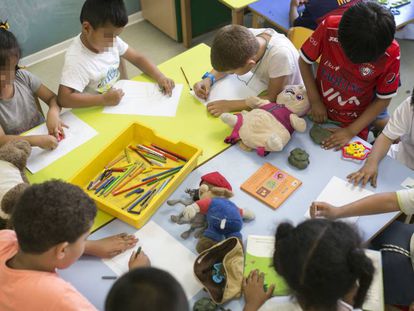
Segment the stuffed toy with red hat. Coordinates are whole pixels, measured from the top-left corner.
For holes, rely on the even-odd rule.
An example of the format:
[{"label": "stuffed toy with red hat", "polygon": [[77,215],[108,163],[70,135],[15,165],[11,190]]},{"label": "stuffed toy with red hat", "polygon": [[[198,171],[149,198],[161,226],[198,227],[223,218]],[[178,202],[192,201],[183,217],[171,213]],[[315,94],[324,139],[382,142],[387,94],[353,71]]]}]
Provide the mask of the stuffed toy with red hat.
[{"label": "stuffed toy with red hat", "polygon": [[185,207],[183,211],[183,219],[190,220],[195,217],[197,212],[206,215],[208,226],[199,240],[196,248],[199,253],[211,247],[221,241],[230,237],[235,237],[242,240],[241,230],[243,225],[243,220],[251,220],[255,218],[254,213],[248,210],[239,208],[228,199],[233,196],[232,188],[230,184],[223,175],[217,172],[212,172],[201,177],[199,193],[200,199]]}]

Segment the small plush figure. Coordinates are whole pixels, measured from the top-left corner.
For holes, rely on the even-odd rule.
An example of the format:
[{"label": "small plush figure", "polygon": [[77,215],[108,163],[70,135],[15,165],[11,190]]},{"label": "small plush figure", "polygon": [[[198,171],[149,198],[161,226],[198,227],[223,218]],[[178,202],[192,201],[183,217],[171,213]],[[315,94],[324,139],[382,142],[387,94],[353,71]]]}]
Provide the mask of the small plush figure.
[{"label": "small plush figure", "polygon": [[185,207],[182,214],[184,220],[191,220],[199,213],[206,215],[208,226],[199,240],[196,248],[199,253],[209,248],[218,242],[230,237],[236,237],[242,239],[240,231],[243,225],[243,220],[250,220],[254,219],[254,215],[251,211],[239,209],[235,204],[228,199],[233,195],[231,186],[225,178],[219,172],[213,172],[203,176],[199,191],[200,199],[192,204]]},{"label": "small plush figure", "polygon": [[243,111],[238,114],[223,113],[220,117],[224,123],[228,124],[233,130],[230,136],[225,139],[226,143],[234,144],[241,139],[241,148],[249,150],[256,149],[258,155],[263,156],[267,155],[270,151],[281,151],[290,139],[294,131],[304,132],[306,129],[306,121],[302,118],[308,111],[310,107],[305,88],[302,84],[301,85],[288,86],[277,96],[277,103],[272,103],[266,100],[255,97],[247,98],[247,104],[253,109],[250,111]]},{"label": "small plush figure", "polygon": [[292,165],[299,169],[306,169],[310,162],[309,159],[309,154],[304,150],[299,148],[295,148],[290,152],[290,156],[288,158],[288,162]]},{"label": "small plush figure", "polygon": [[24,173],[24,170],[29,156],[31,152],[31,145],[27,142],[22,140],[20,141],[11,141],[0,147],[0,204],[0,229],[8,228],[8,222],[14,206],[20,195],[29,185],[29,183]]}]

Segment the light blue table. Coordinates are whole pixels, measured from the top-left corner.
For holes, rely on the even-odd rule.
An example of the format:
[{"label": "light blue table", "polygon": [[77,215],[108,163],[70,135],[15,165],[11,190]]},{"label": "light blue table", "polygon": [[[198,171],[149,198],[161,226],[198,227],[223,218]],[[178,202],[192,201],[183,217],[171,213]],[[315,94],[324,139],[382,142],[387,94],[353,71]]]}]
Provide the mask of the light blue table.
[{"label": "light blue table", "polygon": [[[310,204],[321,192],[333,175],[345,180],[347,175],[363,165],[341,159],[340,152],[325,151],[311,141],[307,133],[295,133],[294,137],[282,152],[269,154],[266,158],[260,158],[253,152],[244,152],[237,146],[228,149],[198,168],[190,174],[171,197],[176,198],[183,196],[185,188],[194,188],[199,184],[200,178],[203,174],[214,171],[219,171],[227,178],[232,185],[235,195],[232,199],[239,207],[245,207],[253,210],[256,214],[256,220],[245,225],[242,231],[245,243],[248,234],[265,235],[273,235],[278,223],[288,220],[296,224],[304,220],[304,215]],[[303,182],[302,186],[289,197],[279,209],[273,210],[240,190],[240,185],[258,169],[265,162],[269,162],[291,174]],[[104,275],[113,275],[112,271],[98,259],[84,256],[70,268],[59,272],[64,279],[70,282],[99,309],[103,310],[104,301],[113,281],[100,279]],[[401,189],[400,183],[408,176],[414,177],[414,172],[388,157],[381,162],[378,181],[378,186],[375,190],[369,186],[367,188],[376,192],[393,191]],[[165,202],[156,213],[152,219],[178,240],[195,253],[196,240],[192,237],[187,240],[181,240],[180,235],[188,227],[174,224],[170,222],[170,215],[180,213],[182,206],[169,207]],[[360,217],[357,223],[365,241],[369,240],[396,217],[399,213],[390,213],[380,215]],[[289,152],[296,147],[304,148],[310,155],[310,166],[301,172],[288,164],[287,159]],[[116,219],[93,234],[90,238],[99,238],[121,232],[135,232],[136,229]],[[243,309],[243,298],[230,303],[226,306],[234,311]],[[206,294],[201,291],[192,302]]]}]

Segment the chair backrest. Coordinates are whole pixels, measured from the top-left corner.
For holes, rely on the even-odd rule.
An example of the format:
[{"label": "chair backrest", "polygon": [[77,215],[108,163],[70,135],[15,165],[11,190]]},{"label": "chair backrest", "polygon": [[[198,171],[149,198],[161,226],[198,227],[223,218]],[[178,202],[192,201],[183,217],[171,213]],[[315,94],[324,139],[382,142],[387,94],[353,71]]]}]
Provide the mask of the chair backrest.
[{"label": "chair backrest", "polygon": [[309,37],[313,32],[313,30],[303,27],[293,27],[289,29],[287,36],[291,41],[295,47],[299,50],[303,44]]}]

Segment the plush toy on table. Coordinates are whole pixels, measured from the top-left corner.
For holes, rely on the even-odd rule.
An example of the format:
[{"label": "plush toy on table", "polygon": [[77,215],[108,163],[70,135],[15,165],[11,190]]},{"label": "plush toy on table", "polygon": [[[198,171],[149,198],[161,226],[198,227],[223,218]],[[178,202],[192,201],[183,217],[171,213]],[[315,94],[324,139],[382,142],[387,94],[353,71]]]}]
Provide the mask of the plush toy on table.
[{"label": "plush toy on table", "polygon": [[220,117],[222,121],[233,128],[232,134],[225,139],[226,143],[234,144],[240,140],[242,148],[247,150],[256,149],[258,155],[264,156],[273,151],[281,151],[290,139],[294,131],[303,132],[306,130],[306,121],[302,118],[308,111],[310,107],[305,87],[301,85],[286,86],[277,97],[276,103],[272,103],[266,100],[256,97],[249,97],[246,102],[252,111],[243,111],[237,114],[223,113]]},{"label": "plush toy on table", "polygon": [[224,239],[231,237],[242,239],[241,231],[243,224],[243,220],[251,220],[255,218],[254,214],[251,211],[238,208],[229,198],[233,196],[232,188],[228,181],[219,172],[213,172],[203,176],[199,191],[199,195],[200,199],[192,204],[185,207],[182,214],[184,220],[189,220],[195,217],[199,213],[206,215],[207,222],[208,226],[197,244],[196,249],[199,253],[211,247]]},{"label": "plush toy on table", "polygon": [[27,142],[22,140],[20,141],[11,141],[0,147],[0,204],[0,229],[8,228],[8,221],[12,212],[13,207],[23,191],[30,185],[24,173],[24,170],[29,156],[31,152],[31,145]]}]

